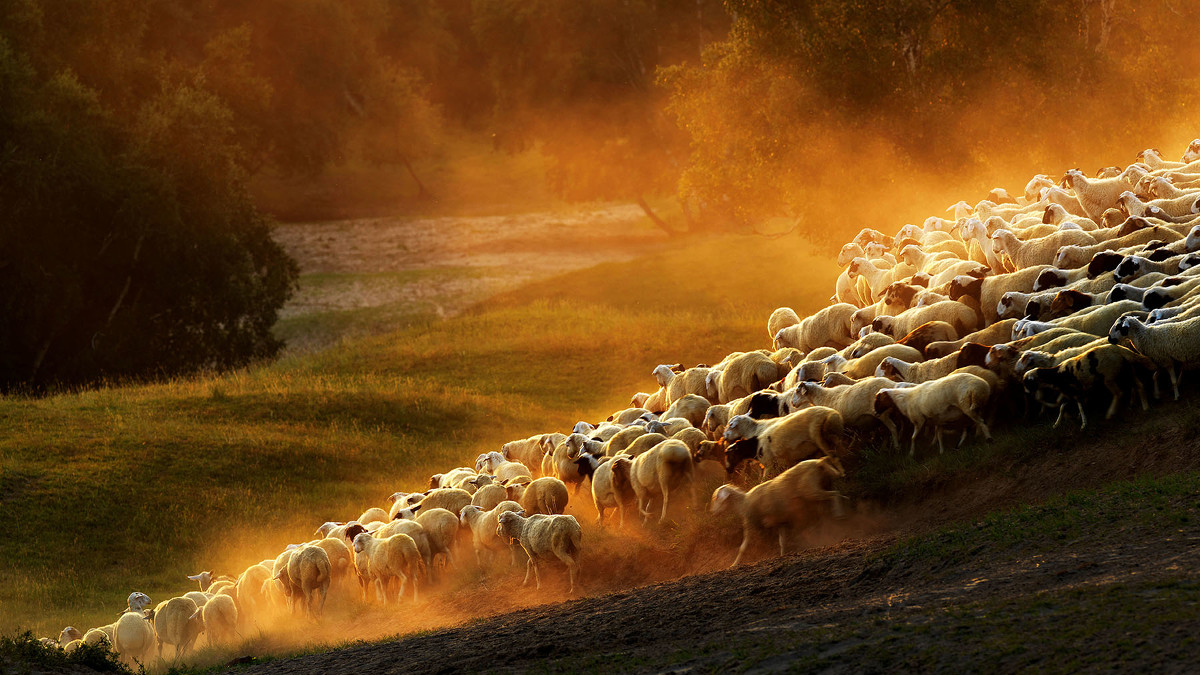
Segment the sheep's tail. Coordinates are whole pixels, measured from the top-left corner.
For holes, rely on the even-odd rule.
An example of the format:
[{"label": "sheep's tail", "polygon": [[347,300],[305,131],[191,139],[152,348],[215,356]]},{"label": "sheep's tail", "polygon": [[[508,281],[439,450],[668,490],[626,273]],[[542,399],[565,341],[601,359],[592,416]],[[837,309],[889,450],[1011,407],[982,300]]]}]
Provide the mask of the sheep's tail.
[{"label": "sheep's tail", "polygon": [[822,421],[820,437],[818,445],[829,455],[834,456],[841,452],[842,437],[844,430],[844,421],[842,415],[836,411],[830,414]]}]

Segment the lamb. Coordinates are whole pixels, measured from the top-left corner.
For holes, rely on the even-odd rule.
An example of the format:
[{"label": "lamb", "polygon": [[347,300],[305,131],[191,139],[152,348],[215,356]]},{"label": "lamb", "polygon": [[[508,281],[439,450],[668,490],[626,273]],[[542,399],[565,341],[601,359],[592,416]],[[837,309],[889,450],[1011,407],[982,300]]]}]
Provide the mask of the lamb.
[{"label": "lamb", "polygon": [[1081,230],[1060,230],[1056,233],[1037,239],[1023,241],[1007,230],[998,230],[992,235],[994,252],[998,254],[1003,253],[1012,263],[1016,270],[1054,263],[1059,251],[1062,247],[1071,245],[1080,246],[1088,246],[1096,244],[1096,239],[1090,234]]},{"label": "lamb", "polygon": [[306,545],[294,550],[287,563],[286,572],[280,571],[275,577],[281,579],[285,573],[294,594],[298,591],[300,600],[304,606],[306,615],[311,618],[319,617],[323,609],[332,577],[332,566],[328,555],[323,548],[313,545]]},{"label": "lamb", "polygon": [[480,507],[472,505],[464,507],[459,516],[462,526],[468,529],[471,533],[477,563],[482,565],[481,552],[487,551],[493,554],[511,546],[497,535],[498,518],[501,513],[521,510],[520,503],[506,500],[501,502],[491,509],[485,510]]},{"label": "lamb", "polygon": [[113,644],[115,651],[127,660],[131,665],[139,663],[145,665],[149,660],[155,645],[156,638],[151,619],[146,617],[140,609],[123,613],[114,626]]},{"label": "lamb", "polygon": [[529,514],[559,515],[564,512],[568,502],[569,496],[566,484],[557,478],[545,477],[534,480],[526,485],[508,485],[508,498],[521,504],[522,510]]},{"label": "lamb", "polygon": [[743,414],[732,418],[724,434],[726,442],[755,439],[756,451],[764,466],[764,477],[777,475],[785,469],[820,453],[835,455],[841,453],[841,440],[844,424],[842,416],[837,410],[823,406],[811,406],[779,419],[757,421]]},{"label": "lamb", "polygon": [[909,388],[881,390],[876,396],[874,407],[877,414],[892,432],[894,445],[899,445],[894,423],[890,420],[891,414],[898,414],[907,419],[914,427],[911,439],[909,457],[914,456],[916,439],[926,424],[933,424],[940,455],[943,450],[941,426],[965,416],[970,419],[987,440],[991,440],[990,432],[980,413],[990,398],[992,390],[987,381],[977,376],[966,373],[957,373]]},{"label": "lamb", "polygon": [[844,347],[852,343],[850,328],[851,316],[859,309],[855,305],[847,303],[838,303],[822,309],[815,314],[804,319],[798,324],[781,329],[774,338],[774,348],[792,347],[807,352],[822,346]]},{"label": "lamb", "polygon": [[1143,355],[1160,368],[1166,369],[1170,378],[1176,401],[1180,398],[1179,381],[1182,375],[1176,371],[1177,367],[1184,370],[1200,365],[1200,317],[1160,324],[1144,324],[1134,316],[1120,317],[1113,325],[1107,337],[1112,344],[1121,344],[1127,340],[1138,353]]},{"label": "lamb", "polygon": [[539,562],[552,556],[562,561],[568,567],[569,581],[569,593],[573,595],[579,570],[578,558],[581,552],[581,530],[574,516],[533,514],[528,516],[519,511],[508,511],[498,516],[497,536],[517,540],[528,556],[527,571],[523,585],[528,585],[530,573],[534,576],[537,590],[540,590]]},{"label": "lamb", "polygon": [[832,516],[843,517],[845,497],[827,486],[832,479],[844,477],[844,471],[836,458],[827,457],[799,462],[771,479],[757,485],[746,492],[729,483],[716,489],[713,494],[710,509],[715,515],[731,511],[741,518],[743,530],[743,539],[731,568],[739,566],[755,539],[778,539],[781,555],[786,554],[788,541],[793,531],[801,529],[819,518],[820,508],[826,503],[830,504]]},{"label": "lamb", "polygon": [[173,665],[177,664],[181,656],[187,652],[200,634],[205,630],[199,608],[193,600],[185,597],[175,597],[165,602],[154,612],[153,619],[158,648],[158,655],[161,660],[163,644],[172,644],[175,649]]},{"label": "lamb", "polygon": [[644,522],[650,517],[650,505],[654,499],[661,498],[662,502],[659,524],[664,524],[667,518],[671,493],[686,483],[691,491],[693,504],[695,500],[694,464],[691,451],[682,440],[668,439],[636,457],[627,466],[622,458],[617,458],[613,471],[619,482],[627,479],[636,497],[638,509]]},{"label": "lamb", "polygon": [[379,539],[365,533],[359,533],[353,541],[357,565],[365,596],[366,584],[374,582],[377,600],[386,605],[388,601],[388,587],[392,579],[397,579],[401,582],[396,597],[397,601],[402,597],[407,583],[412,582],[413,602],[418,601],[418,577],[425,573],[424,562],[415,542],[411,537],[403,533],[395,534],[383,539]]}]

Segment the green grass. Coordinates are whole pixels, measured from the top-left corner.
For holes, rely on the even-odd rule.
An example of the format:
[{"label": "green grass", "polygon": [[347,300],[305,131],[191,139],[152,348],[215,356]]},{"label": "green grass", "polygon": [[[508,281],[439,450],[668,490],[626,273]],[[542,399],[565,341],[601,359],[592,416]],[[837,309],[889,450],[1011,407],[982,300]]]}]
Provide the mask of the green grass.
[{"label": "green grass", "polygon": [[799,240],[782,241],[768,253],[750,254],[763,240],[730,238],[678,246],[635,262],[606,264],[510,293],[445,322],[419,318],[389,334],[340,341],[329,349],[231,373],[193,377],[163,383],[105,387],[36,399],[0,398],[0,552],[0,635],[28,627],[40,635],[57,634],[64,625],[95,626],[110,622],[132,589],[160,599],[190,588],[185,576],[210,566],[232,574],[305,537],[324,519],[351,519],[398,488],[418,488],[426,475],[471,461],[477,453],[534,433],[567,429],[579,419],[600,419],[626,406],[632,393],[655,387],[650,371],[658,362],[714,362],[732,350],[765,346],[765,317],[781,303],[809,312],[824,304],[834,271],[832,263],[807,256]]}]

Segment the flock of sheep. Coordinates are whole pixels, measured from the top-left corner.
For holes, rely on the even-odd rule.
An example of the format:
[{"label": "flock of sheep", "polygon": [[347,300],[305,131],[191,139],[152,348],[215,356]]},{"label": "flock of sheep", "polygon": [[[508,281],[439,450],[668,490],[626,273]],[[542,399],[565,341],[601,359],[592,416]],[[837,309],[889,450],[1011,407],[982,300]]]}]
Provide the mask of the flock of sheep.
[{"label": "flock of sheep", "polygon": [[801,529],[845,514],[845,498],[830,485],[845,473],[842,464],[872,435],[889,438],[899,451],[903,434],[911,456],[925,433],[942,453],[944,433],[958,433],[960,445],[972,431],[988,440],[998,409],[1057,410],[1056,425],[1076,411],[1082,427],[1095,397],[1113,417],[1123,401],[1148,407],[1147,386],[1159,397],[1164,372],[1177,399],[1180,372],[1200,364],[1200,142],[1196,139],[1179,162],[1165,161],[1157,150],[1145,150],[1131,166],[1104,168],[1094,179],[1072,169],[1058,182],[1038,174],[1015,199],[999,188],[978,204],[957,203],[952,218],[931,217],[920,227],[906,224],[894,237],[866,228],[840,250],[841,273],[831,305],[804,319],[786,307],[774,311],[767,324],[773,348],[731,354],[715,365],[660,365],[652,371],[660,388],[633,396],[632,406],[595,425],[581,421],[568,433],[541,433],[478,456],[474,465],[432,476],[420,492],[399,492],[349,522],[325,522],[309,543],[295,545],[233,577],[194,575],[200,589],[150,607],[150,597],[135,591],[118,621],[82,634],[69,626],[56,642],[67,649],[107,639],[125,659],[145,663],[172,644],[176,661],[204,631],[211,643],[232,639],[266,612],[292,612],[319,619],[330,589],[387,605],[437,578],[458,552],[470,547],[479,565],[502,566],[523,563],[539,588],[545,563],[563,562],[574,592],[584,545],[578,520],[565,512],[569,504],[591,497],[602,528],[611,509],[623,529],[634,507],[644,527],[667,523],[673,510],[697,506],[697,466],[711,460],[729,480],[711,494],[709,511],[739,515],[744,531],[735,566],[755,543],[778,545],[781,554]]}]

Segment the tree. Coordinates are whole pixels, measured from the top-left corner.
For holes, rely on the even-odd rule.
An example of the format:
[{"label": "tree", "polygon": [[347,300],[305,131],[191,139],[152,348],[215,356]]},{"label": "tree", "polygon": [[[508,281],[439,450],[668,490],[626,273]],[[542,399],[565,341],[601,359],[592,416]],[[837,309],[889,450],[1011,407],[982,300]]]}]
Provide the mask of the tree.
[{"label": "tree", "polygon": [[280,346],[269,331],[296,281],[296,266],[269,236],[269,224],[248,199],[230,112],[213,94],[185,83],[162,82],[160,91],[140,108],[133,124],[122,124],[101,104],[100,97],[68,71],[46,78],[0,34],[0,200],[6,207],[0,218],[0,344],[0,390],[93,382],[99,378],[154,377],[205,368],[229,368],[274,355]]}]

